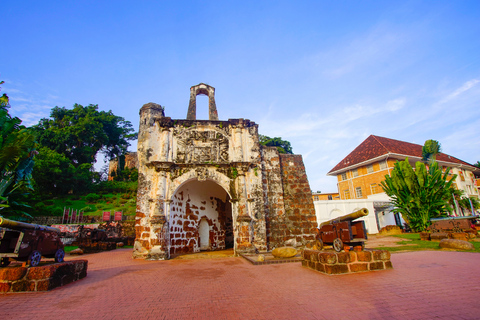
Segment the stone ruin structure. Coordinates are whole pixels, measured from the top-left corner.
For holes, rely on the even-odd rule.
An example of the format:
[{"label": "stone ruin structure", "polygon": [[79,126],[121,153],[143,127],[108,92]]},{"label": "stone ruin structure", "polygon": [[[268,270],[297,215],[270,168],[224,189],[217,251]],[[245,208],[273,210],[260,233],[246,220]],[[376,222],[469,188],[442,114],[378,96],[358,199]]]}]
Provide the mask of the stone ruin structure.
[{"label": "stone ruin structure", "polygon": [[[237,254],[269,251],[282,246],[288,241],[303,245],[315,240],[317,222],[310,188],[301,155],[280,154],[275,147],[266,147],[259,144],[258,125],[247,119],[218,120],[213,87],[202,83],[191,88],[187,119],[175,120],[165,116],[164,108],[154,103],[145,104],[140,110],[140,122],[137,151],[139,172],[136,219],[136,237],[133,254],[134,258],[158,260],[168,259],[179,254],[233,248]],[[209,95],[209,120],[196,120],[196,97],[200,94]]]}]

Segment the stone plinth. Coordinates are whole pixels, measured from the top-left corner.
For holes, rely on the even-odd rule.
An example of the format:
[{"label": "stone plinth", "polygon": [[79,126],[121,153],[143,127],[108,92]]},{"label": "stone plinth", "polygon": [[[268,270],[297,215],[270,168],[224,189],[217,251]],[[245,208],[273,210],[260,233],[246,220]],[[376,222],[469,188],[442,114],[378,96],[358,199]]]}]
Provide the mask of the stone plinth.
[{"label": "stone plinth", "polygon": [[75,260],[67,262],[43,265],[35,267],[13,266],[12,267],[0,268],[0,293],[47,291],[68,284],[86,277],[88,264],[88,260]]},{"label": "stone plinth", "polygon": [[373,271],[391,269],[393,268],[390,258],[390,252],[385,250],[373,250],[342,252],[309,250],[305,249],[303,252],[302,266],[330,275],[350,273]]}]

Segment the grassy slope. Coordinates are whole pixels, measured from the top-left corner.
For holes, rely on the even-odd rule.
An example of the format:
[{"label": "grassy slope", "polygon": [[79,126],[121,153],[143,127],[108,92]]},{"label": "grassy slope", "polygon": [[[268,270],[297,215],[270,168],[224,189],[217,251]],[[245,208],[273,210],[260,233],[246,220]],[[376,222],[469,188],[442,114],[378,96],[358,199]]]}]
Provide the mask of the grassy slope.
[{"label": "grassy slope", "polygon": [[[58,207],[62,208],[67,207],[73,209],[81,210],[84,209],[84,215],[89,216],[98,216],[102,215],[103,211],[122,211],[126,215],[135,215],[136,200],[133,196],[126,194],[118,193],[120,194],[110,194],[102,195],[102,198],[93,202],[87,202],[84,195],[78,200],[72,200],[78,198],[74,196],[68,196],[51,200],[53,204],[46,205],[46,209]],[[86,207],[92,208],[92,211],[87,210]]]}]

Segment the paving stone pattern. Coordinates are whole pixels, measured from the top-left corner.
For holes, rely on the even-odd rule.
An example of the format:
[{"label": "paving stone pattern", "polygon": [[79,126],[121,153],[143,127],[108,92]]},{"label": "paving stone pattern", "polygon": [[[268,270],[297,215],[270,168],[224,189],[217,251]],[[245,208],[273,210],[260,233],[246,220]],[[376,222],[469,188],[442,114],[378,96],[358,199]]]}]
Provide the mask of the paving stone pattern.
[{"label": "paving stone pattern", "polygon": [[0,294],[1,318],[6,319],[434,319],[480,319],[480,308],[478,301],[480,290],[480,254],[456,252],[417,252],[393,254],[391,259],[395,269],[378,272],[341,275],[332,277],[302,267],[300,263],[294,263],[254,266],[240,257],[198,260],[183,260],[151,261],[131,259],[131,249],[120,249],[112,251],[83,256],[89,263],[88,276],[82,280],[45,293],[13,294]]}]

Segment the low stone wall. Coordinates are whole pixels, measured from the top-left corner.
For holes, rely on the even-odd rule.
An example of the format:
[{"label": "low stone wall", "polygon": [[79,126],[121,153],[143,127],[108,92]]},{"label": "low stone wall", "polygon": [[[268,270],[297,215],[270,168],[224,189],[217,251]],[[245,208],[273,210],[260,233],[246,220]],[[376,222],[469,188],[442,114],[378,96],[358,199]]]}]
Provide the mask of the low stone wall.
[{"label": "low stone wall", "polygon": [[363,251],[335,252],[329,252],[305,249],[303,252],[302,266],[330,275],[372,271],[389,269],[393,268],[390,258],[390,252],[385,250],[375,250],[371,251],[367,250]]},{"label": "low stone wall", "polygon": [[75,260],[67,262],[43,265],[35,267],[14,266],[10,267],[0,268],[0,293],[23,292],[47,291],[73,282],[81,279],[87,276],[88,260]]}]

